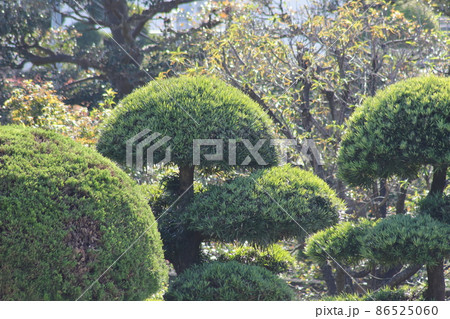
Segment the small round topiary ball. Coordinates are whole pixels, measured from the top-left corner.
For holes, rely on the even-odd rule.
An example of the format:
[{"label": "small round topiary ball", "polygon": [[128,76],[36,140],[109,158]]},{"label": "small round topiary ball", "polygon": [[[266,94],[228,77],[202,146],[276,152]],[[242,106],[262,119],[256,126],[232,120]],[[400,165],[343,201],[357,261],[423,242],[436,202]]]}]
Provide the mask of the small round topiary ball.
[{"label": "small round topiary ball", "polygon": [[168,292],[164,295],[165,300],[172,301],[277,301],[294,300],[294,293],[284,281],[266,269],[258,266],[253,266],[237,263],[239,262],[214,262],[193,266],[181,274],[170,286]]},{"label": "small round topiary ball", "polygon": [[158,291],[167,277],[160,237],[150,208],[135,182],[112,163],[94,151],[58,134],[40,129],[25,128],[14,126],[0,126],[0,261],[0,300],[75,300],[143,233],[141,238],[83,296],[81,300],[141,300]]}]

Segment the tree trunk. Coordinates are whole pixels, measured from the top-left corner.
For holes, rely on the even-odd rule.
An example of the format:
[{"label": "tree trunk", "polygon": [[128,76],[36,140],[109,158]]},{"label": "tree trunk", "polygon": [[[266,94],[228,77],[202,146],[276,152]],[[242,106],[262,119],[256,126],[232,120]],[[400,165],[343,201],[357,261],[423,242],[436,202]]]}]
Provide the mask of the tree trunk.
[{"label": "tree trunk", "polygon": [[380,182],[380,196],[382,199],[382,204],[378,207],[379,211],[379,214],[380,218],[384,218],[386,217],[387,209],[387,202],[385,199],[386,194],[387,196],[386,187],[386,179],[381,179]]},{"label": "tree trunk", "polygon": [[340,266],[336,265],[336,281],[337,293],[339,294],[343,292],[345,287],[345,273],[341,268]]},{"label": "tree trunk", "polygon": [[433,266],[427,265],[428,287],[425,297],[426,297],[426,300],[445,301],[445,284],[444,269],[443,260],[440,260],[437,264]]},{"label": "tree trunk", "polygon": [[[426,294],[426,300],[432,300],[441,301],[445,300],[445,289],[444,266],[442,258],[437,264],[433,266],[427,265],[428,284],[428,288]],[[447,165],[436,167],[434,171],[433,178],[430,191],[428,197],[436,194],[442,194],[446,186]]]},{"label": "tree trunk", "polygon": [[[184,229],[177,235],[175,247],[175,255],[174,260],[171,261],[178,275],[192,265],[200,262],[200,246],[203,239],[202,235],[198,232]],[[179,194],[184,194],[180,199],[175,212],[183,210],[187,206],[194,196],[193,186],[194,178],[194,166],[184,166],[179,168]]]},{"label": "tree trunk", "polygon": [[334,278],[333,275],[331,266],[327,263],[326,262],[324,263],[319,265],[320,268],[325,281],[327,286],[329,296],[330,295],[335,295],[337,294],[336,283]]},{"label": "tree trunk", "polygon": [[404,214],[405,212],[405,203],[407,192],[407,187],[400,187],[400,191],[396,204],[396,214]]},{"label": "tree trunk", "polygon": [[194,195],[193,185],[194,179],[194,166],[184,166],[179,168],[179,182],[180,180],[179,191],[180,195],[186,192],[180,200],[179,205],[180,206],[184,207],[190,202]]},{"label": "tree trunk", "polygon": [[201,259],[201,255],[200,246],[203,240],[203,238],[199,232],[184,230],[177,236],[175,248],[175,260],[172,260],[172,263],[178,275],[183,272],[191,266],[200,263]]},{"label": "tree trunk", "polygon": [[446,186],[446,181],[447,167],[446,165],[442,165],[435,168],[433,176],[433,178],[429,195],[436,194],[442,194]]}]

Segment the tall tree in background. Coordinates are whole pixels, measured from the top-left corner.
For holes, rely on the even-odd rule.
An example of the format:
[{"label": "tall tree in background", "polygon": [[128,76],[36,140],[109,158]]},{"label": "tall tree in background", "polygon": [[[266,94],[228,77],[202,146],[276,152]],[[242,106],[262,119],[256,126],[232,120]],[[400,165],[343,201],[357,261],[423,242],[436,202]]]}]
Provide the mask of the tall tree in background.
[{"label": "tall tree in background", "polygon": [[[58,1],[38,0],[23,0],[15,2],[1,1],[0,6],[0,15],[2,22],[0,29],[0,66],[21,69],[29,62],[36,66],[62,64],[70,64],[82,69],[91,71],[88,77],[81,79],[76,79],[77,83],[101,79],[110,83],[120,96],[124,96],[168,68],[164,53],[169,48],[176,47],[183,38],[199,29],[217,24],[216,14],[212,13],[204,19],[181,31],[175,29],[167,14],[173,11],[183,4],[194,3],[194,0],[174,0],[170,1],[154,0],[131,1],[123,0],[62,0]],[[65,23],[57,30],[50,28],[51,15],[55,13],[60,13]],[[159,22],[162,31],[156,35],[149,35],[148,29],[150,24]],[[103,41],[99,41],[97,34],[91,32],[103,30]],[[77,45],[77,38],[85,37],[83,43],[89,45]],[[92,33],[91,40],[87,36],[88,31]]]}]

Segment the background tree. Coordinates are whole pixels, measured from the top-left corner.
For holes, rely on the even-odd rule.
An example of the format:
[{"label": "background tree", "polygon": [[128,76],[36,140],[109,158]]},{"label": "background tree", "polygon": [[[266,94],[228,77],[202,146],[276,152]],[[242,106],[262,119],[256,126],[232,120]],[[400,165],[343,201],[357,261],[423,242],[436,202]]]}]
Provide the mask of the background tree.
[{"label": "background tree", "polygon": [[89,112],[87,108],[79,106],[71,106],[64,103],[61,97],[57,95],[51,82],[36,83],[30,80],[26,80],[21,83],[20,87],[13,91],[10,98],[6,100],[3,107],[9,115],[6,119],[9,123],[42,128],[53,130],[64,135],[69,136],[73,139],[85,145],[94,146],[97,140],[100,124],[103,120],[110,112],[110,108],[114,106],[114,91],[109,91],[104,97],[105,102],[101,103],[97,108]]},{"label": "background tree", "polygon": [[[122,97],[168,68],[164,52],[175,49],[182,39],[186,39],[197,29],[216,25],[218,15],[212,13],[203,20],[193,23],[192,28],[181,31],[176,29],[167,14],[177,9],[182,4],[196,3],[194,0],[151,1],[147,0],[140,1],[138,6],[134,1],[120,0],[63,0],[57,1],[37,0],[23,0],[19,2],[13,1],[3,1],[0,5],[1,18],[3,22],[0,29],[1,57],[1,65],[11,68],[21,69],[30,61],[34,66],[63,65],[72,65],[87,72],[81,72],[87,77],[75,79],[77,84],[100,80],[108,82]],[[57,30],[51,28],[51,16],[56,13],[62,15],[63,23]],[[151,23],[160,25],[161,32],[158,36],[149,34],[148,29]],[[102,30],[103,35],[99,37],[98,30]]]},{"label": "background tree", "polygon": [[[447,167],[450,163],[450,109],[449,105],[450,87],[449,78],[430,76],[409,79],[393,85],[378,93],[375,97],[367,99],[362,106],[357,109],[350,120],[349,127],[342,142],[338,160],[340,176],[352,186],[369,185],[377,178],[386,178],[397,176],[403,179],[415,179],[421,166],[432,165],[434,169],[433,180],[430,187],[429,196],[441,196],[446,186]],[[430,284],[440,283],[429,287],[430,294],[429,299],[442,300],[445,296],[445,289],[442,259],[437,265],[427,267]]]}]

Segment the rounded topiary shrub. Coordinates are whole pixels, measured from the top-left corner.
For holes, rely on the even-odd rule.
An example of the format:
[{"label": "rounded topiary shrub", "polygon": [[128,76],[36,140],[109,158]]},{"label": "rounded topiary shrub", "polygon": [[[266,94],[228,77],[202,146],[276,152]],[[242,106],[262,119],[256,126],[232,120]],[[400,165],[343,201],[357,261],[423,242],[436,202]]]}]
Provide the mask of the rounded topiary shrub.
[{"label": "rounded topiary shrub", "polygon": [[442,222],[450,225],[450,195],[433,194],[426,197],[419,201],[419,213],[429,215],[434,218]]},{"label": "rounded topiary shrub", "polygon": [[241,264],[237,262],[212,262],[193,266],[181,274],[170,286],[168,291],[165,295],[165,300],[180,301],[273,301],[294,300],[294,293],[284,281],[266,269],[258,266],[252,266]]},{"label": "rounded topiary shrub", "polygon": [[383,90],[378,91],[376,95],[365,100],[362,106],[358,107],[349,120],[347,130],[342,140],[338,159],[339,175],[352,186],[369,186],[379,178],[388,178],[395,175],[404,178],[415,178],[419,169],[426,165],[432,165],[436,168],[450,166],[450,78],[446,77],[427,76],[408,79],[389,86]]},{"label": "rounded topiary shrub", "polygon": [[12,126],[0,126],[0,261],[0,295],[2,300],[75,300],[142,234],[141,238],[117,261],[110,270],[83,295],[83,300],[142,300],[159,290],[167,275],[160,238],[152,212],[138,186],[110,161],[104,158],[95,151],[50,131]]},{"label": "rounded topiary shrub", "polygon": [[[157,81],[152,81],[147,85],[136,90],[122,100],[104,126],[97,147],[100,153],[120,163],[126,163],[126,143],[131,139],[144,130],[151,130],[148,134],[159,133],[170,138],[160,152],[156,151],[153,155],[155,164],[165,156],[165,147],[171,147],[171,157],[170,162],[181,168],[194,165],[202,167],[227,168],[231,166],[240,165],[250,154],[243,141],[245,138],[254,146],[258,141],[265,140],[258,152],[267,165],[271,165],[277,162],[277,154],[275,148],[268,142],[272,138],[273,124],[267,114],[250,98],[237,89],[216,78],[201,76],[193,77],[184,76]],[[195,139],[219,139],[223,141],[223,156],[216,159],[207,160],[201,155],[199,164],[193,163],[193,144]],[[202,154],[213,154],[219,151],[212,146],[205,146],[200,149]],[[235,163],[229,161],[229,148],[235,145]],[[254,159],[247,164],[253,166],[260,166]],[[236,144],[229,145],[230,140],[234,140]],[[135,147],[132,159],[135,159]]]},{"label": "rounded topiary shrub", "polygon": [[369,229],[373,227],[377,223],[366,219],[362,219],[357,222],[344,222],[318,232],[307,239],[305,249],[305,254],[317,263],[322,263],[328,260],[335,260],[346,265],[357,264],[363,259],[362,250],[364,243],[364,237]]},{"label": "rounded topiary shrub", "polygon": [[242,245],[228,251],[220,256],[218,260],[227,261],[236,261],[244,264],[260,266],[265,268],[274,273],[281,273],[286,271],[293,265],[295,260],[293,256],[279,245],[275,244],[264,248]]},{"label": "rounded topiary shrub", "polygon": [[180,218],[190,229],[201,232],[206,238],[227,242],[240,241],[263,245],[269,245],[283,239],[292,238],[303,239],[308,234],[338,223],[339,209],[343,209],[343,205],[334,192],[325,182],[310,172],[288,165],[257,171],[248,176],[238,177],[221,185],[214,185],[198,195]]},{"label": "rounded topiary shrub", "polygon": [[409,264],[426,264],[431,265],[435,264],[441,259],[450,256],[450,227],[426,214],[415,217],[408,215],[395,215],[384,219],[368,230],[364,240],[364,246],[362,252],[365,257],[385,265],[397,265],[398,263]]}]

